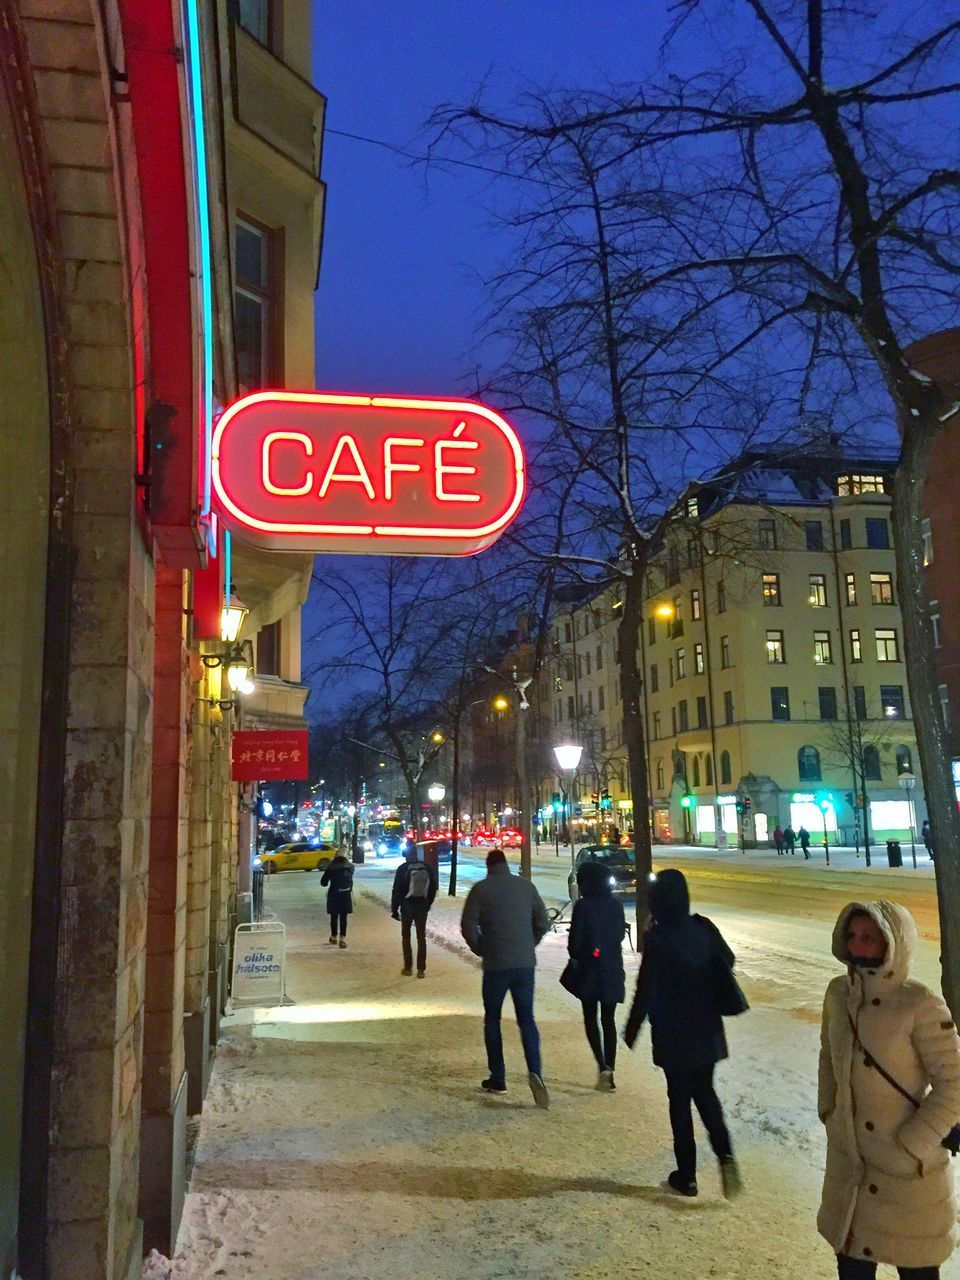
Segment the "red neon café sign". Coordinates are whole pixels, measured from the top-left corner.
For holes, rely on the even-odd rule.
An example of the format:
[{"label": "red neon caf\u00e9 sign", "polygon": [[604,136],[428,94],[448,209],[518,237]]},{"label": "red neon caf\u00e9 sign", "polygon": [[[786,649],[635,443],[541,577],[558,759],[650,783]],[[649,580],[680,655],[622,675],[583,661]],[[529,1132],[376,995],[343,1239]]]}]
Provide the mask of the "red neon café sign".
[{"label": "red neon caf\u00e9 sign", "polygon": [[515,431],[503,417],[480,403],[458,400],[272,391],[253,392],[229,406],[220,417],[212,439],[212,482],[222,520],[235,535],[271,549],[378,554],[470,555],[489,547],[515,518],[525,494],[524,453]]}]

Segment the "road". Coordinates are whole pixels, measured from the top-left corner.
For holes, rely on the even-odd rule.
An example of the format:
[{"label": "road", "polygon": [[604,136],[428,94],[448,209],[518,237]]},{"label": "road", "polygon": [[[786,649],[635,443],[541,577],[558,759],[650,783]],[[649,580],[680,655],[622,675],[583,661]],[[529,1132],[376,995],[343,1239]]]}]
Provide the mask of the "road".
[{"label": "road", "polygon": [[[752,1003],[784,1009],[804,1019],[818,1019],[824,986],[838,969],[831,952],[831,930],[843,906],[854,900],[889,898],[907,907],[915,918],[920,936],[913,971],[915,978],[939,988],[939,927],[934,873],[925,858],[917,871],[908,865],[897,871],[875,865],[868,870],[849,853],[834,853],[834,863],[828,868],[819,849],[808,862],[767,853],[705,854],[696,849],[655,849],[654,870],[676,865],[687,875],[694,909],[714,920],[724,933],[738,957],[738,969]],[[562,850],[559,860],[552,853],[534,858],[533,878],[548,906],[558,906],[567,900],[567,878],[570,868],[569,850]],[[459,877],[467,886],[485,873],[483,852],[470,850],[459,855]],[[446,884],[447,869],[441,867],[441,883]]]}]

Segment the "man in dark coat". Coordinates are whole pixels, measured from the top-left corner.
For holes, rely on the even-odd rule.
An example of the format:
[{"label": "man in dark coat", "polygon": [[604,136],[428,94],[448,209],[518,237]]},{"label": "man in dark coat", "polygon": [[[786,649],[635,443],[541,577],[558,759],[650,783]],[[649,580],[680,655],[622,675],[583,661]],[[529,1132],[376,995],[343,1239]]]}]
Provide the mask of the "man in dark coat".
[{"label": "man in dark coat", "polygon": [[[610,1091],[615,1089],[614,1075],[617,1039],[615,1007],[625,999],[625,978],[622,954],[622,942],[626,929],[623,907],[612,895],[608,868],[604,863],[587,861],[577,871],[577,881],[580,895],[574,905],[568,939],[568,953],[577,966],[578,991],[587,1039],[597,1063],[599,1073],[596,1089]],[[601,1026],[598,1030],[598,1008]]]},{"label": "man in dark coat", "polygon": [[740,1181],[729,1135],[713,1082],[715,1064],[728,1056],[722,1016],[719,1011],[715,983],[716,965],[734,966],[734,956],[716,926],[704,917],[690,914],[688,886],[682,872],[671,869],[660,872],[651,887],[649,904],[653,922],[645,936],[642,961],[635,997],[624,1035],[625,1043],[632,1049],[644,1020],[650,1020],[654,1064],[665,1071],[677,1169],[668,1176],[667,1188],[681,1195],[696,1196],[696,1151],[691,1106],[695,1102],[720,1166],[725,1196],[730,1199],[740,1191]]},{"label": "man in dark coat", "polygon": [[487,1092],[502,1093],[506,1090],[501,1024],[502,1007],[508,990],[512,997],[528,1072],[528,1081],[537,1107],[548,1108],[549,1095],[542,1077],[539,1034],[533,1015],[535,963],[535,949],[550,926],[542,899],[531,881],[512,875],[502,849],[492,848],[486,857],[487,877],[471,886],[461,918],[461,933],[471,950],[482,958],[483,977],[484,1033],[489,1072],[481,1087]]},{"label": "man in dark coat", "polygon": [[419,860],[416,845],[410,844],[407,848],[404,862],[397,868],[392,889],[391,912],[393,918],[400,921],[403,962],[402,975],[411,977],[413,970],[413,960],[410,929],[415,926],[417,939],[417,978],[424,978],[426,963],[426,919],[438,891],[438,878],[432,866]]},{"label": "man in dark coat", "polygon": [[799,840],[805,859],[809,859],[809,849],[811,837],[809,832],[802,824],[797,833],[797,837]]},{"label": "man in dark coat", "polygon": [[783,832],[785,849],[788,854],[792,855],[795,853],[796,833],[790,824]]}]

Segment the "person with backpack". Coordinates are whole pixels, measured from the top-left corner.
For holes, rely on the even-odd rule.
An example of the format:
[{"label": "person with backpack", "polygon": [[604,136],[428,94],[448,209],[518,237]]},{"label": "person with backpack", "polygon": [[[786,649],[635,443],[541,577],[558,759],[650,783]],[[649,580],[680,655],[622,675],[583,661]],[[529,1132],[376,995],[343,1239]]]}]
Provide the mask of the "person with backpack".
[{"label": "person with backpack", "polygon": [[[684,1197],[697,1196],[697,1158],[691,1107],[695,1103],[719,1164],[724,1197],[732,1200],[743,1189],[730,1138],[713,1080],[716,1064],[728,1056],[722,1014],[745,1011],[746,1003],[733,978],[734,956],[716,926],[708,918],[690,914],[688,883],[680,870],[668,869],[659,873],[650,888],[649,903],[652,922],[646,933],[635,998],[624,1033],[625,1044],[632,1049],[644,1020],[650,1020],[653,1062],[665,1072],[676,1165],[663,1188]],[[743,1002],[734,1007],[724,1003],[731,990]]]},{"label": "person with backpack", "polygon": [[352,862],[341,852],[328,865],[321,878],[321,886],[328,886],[326,907],[331,923],[330,944],[346,949],[347,916],[352,912],[352,892],[354,869]]},{"label": "person with backpack", "polygon": [[391,901],[391,915],[401,922],[401,936],[403,959],[402,976],[413,976],[413,963],[411,929],[415,927],[417,939],[417,978],[425,979],[426,959],[426,920],[438,889],[437,874],[430,865],[419,860],[416,845],[410,844],[406,850],[404,862],[398,867],[394,878]]},{"label": "person with backpack", "polygon": [[[575,965],[577,997],[581,1003],[585,1032],[598,1067],[597,1090],[613,1092],[617,1041],[615,1018],[616,1006],[625,999],[625,978],[621,943],[627,930],[622,904],[613,897],[608,868],[604,863],[587,861],[577,870],[577,882],[580,893],[574,904],[568,938],[568,953]],[[601,1023],[598,1029],[598,1009]]]},{"label": "person with backpack", "polygon": [[803,825],[798,830],[797,834],[803,853],[805,859],[809,860],[809,849],[811,837],[809,832]]},{"label": "person with backpack", "polygon": [[489,1074],[480,1087],[488,1093],[503,1094],[507,1089],[501,1025],[502,1007],[508,991],[512,997],[528,1073],[528,1083],[538,1108],[549,1108],[549,1093],[542,1077],[539,1033],[534,1019],[535,949],[551,924],[539,893],[530,880],[512,875],[503,850],[494,846],[486,856],[487,876],[470,887],[461,919],[461,934],[472,952],[482,958],[482,994],[484,1010],[484,1035]]},{"label": "person with backpack", "polygon": [[850,903],[841,912],[833,931],[832,952],[846,970],[829,982],[824,999],[818,1079],[818,1115],[826,1130],[826,1165],[817,1228],[836,1253],[839,1280],[874,1280],[878,1263],[896,1267],[902,1280],[938,1280],[940,1267],[952,1253],[957,1237],[957,1212],[950,1158],[960,1107],[960,1041],[950,1011],[940,995],[909,976],[917,935],[915,921],[903,906],[882,900]]}]

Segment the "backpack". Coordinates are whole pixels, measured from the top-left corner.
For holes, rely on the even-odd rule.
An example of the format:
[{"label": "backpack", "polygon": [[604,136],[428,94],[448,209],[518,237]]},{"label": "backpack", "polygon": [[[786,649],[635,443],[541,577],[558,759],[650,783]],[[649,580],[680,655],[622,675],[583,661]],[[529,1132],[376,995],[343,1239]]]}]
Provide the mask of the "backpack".
[{"label": "backpack", "polygon": [[410,899],[424,899],[428,897],[431,887],[431,878],[429,870],[424,863],[416,863],[411,866],[406,897]]},{"label": "backpack", "polygon": [[337,869],[336,882],[330,886],[341,892],[352,892],[352,888],[354,875],[354,869],[352,865],[348,865]]}]

